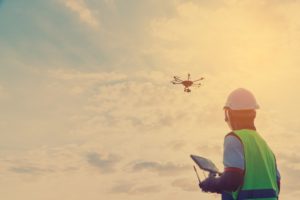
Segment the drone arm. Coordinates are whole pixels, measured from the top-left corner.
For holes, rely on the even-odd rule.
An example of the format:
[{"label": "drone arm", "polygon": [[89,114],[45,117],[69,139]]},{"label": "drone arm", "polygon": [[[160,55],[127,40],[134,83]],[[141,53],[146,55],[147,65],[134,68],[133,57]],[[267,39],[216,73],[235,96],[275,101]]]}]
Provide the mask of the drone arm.
[{"label": "drone arm", "polygon": [[200,83],[196,83],[198,84],[194,84],[191,86],[201,86],[203,84]]},{"label": "drone arm", "polygon": [[194,81],[192,82],[195,82],[200,81],[204,79],[204,77],[201,77],[201,78]]},{"label": "drone arm", "polygon": [[181,84],[181,82],[179,82],[171,81],[172,84]]}]

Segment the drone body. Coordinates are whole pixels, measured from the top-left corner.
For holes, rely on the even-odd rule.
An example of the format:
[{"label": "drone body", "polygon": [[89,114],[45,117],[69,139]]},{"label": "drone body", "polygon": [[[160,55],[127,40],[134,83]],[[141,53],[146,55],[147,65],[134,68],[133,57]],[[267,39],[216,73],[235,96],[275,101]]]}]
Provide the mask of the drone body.
[{"label": "drone body", "polygon": [[201,85],[201,83],[194,83],[200,81],[204,79],[204,77],[199,78],[201,79],[193,80],[195,81],[190,80],[190,74],[188,74],[188,79],[186,80],[182,80],[177,76],[172,77],[175,79],[171,81],[171,83],[176,84],[182,84],[184,87],[184,92],[189,92],[187,93],[191,92],[191,91],[190,87],[192,86],[196,86],[200,87]]}]

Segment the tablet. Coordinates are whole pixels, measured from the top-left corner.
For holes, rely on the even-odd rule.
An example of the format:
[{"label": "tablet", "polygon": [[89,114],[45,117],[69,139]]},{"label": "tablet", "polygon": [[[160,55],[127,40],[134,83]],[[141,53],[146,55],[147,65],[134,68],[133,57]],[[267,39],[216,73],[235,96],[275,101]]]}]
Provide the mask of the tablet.
[{"label": "tablet", "polygon": [[215,164],[210,160],[206,158],[200,156],[192,155],[191,156],[191,157],[196,164],[203,170],[207,171],[211,173],[217,174],[221,174]]}]

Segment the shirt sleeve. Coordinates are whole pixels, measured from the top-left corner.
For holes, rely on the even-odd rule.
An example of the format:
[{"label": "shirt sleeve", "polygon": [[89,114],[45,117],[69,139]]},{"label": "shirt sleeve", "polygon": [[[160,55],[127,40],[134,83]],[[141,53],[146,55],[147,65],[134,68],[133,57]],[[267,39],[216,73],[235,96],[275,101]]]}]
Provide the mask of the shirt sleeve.
[{"label": "shirt sleeve", "polygon": [[276,176],[277,174],[277,180],[280,181],[281,180],[281,176],[279,171],[277,167],[276,171],[277,169],[276,173],[277,171]]},{"label": "shirt sleeve", "polygon": [[242,170],[244,170],[244,154],[243,147],[239,139],[232,135],[229,135],[225,137],[224,143],[224,147],[223,162],[225,169],[228,168],[238,168]]}]

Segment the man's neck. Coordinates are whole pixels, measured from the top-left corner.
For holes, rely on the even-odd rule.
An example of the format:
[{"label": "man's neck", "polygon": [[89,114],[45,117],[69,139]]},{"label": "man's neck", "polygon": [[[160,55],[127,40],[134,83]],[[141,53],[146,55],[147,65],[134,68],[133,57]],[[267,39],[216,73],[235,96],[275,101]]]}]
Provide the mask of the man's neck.
[{"label": "man's neck", "polygon": [[232,127],[233,130],[239,130],[243,129],[256,130],[256,128],[254,124],[234,124]]}]

